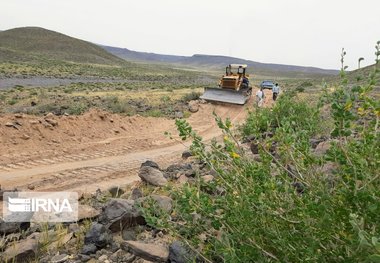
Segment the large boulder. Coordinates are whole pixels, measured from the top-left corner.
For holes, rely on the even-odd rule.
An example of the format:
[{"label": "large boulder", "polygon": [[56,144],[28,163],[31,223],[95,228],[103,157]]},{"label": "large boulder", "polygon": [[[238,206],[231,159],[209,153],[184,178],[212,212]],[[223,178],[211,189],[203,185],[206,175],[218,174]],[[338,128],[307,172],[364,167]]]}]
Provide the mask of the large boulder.
[{"label": "large boulder", "polygon": [[149,244],[136,241],[124,241],[126,242],[120,244],[122,249],[130,252],[139,257],[143,258],[143,259],[155,262],[167,262],[169,255],[169,249],[161,245]]},{"label": "large boulder", "polygon": [[146,182],[152,185],[157,186],[164,186],[167,184],[167,180],[164,176],[162,172],[156,168],[149,166],[142,166],[140,169],[138,174],[141,179]]},{"label": "large boulder", "polygon": [[138,225],[142,225],[146,223],[144,218],[139,210],[135,204],[135,200],[129,200],[117,198],[110,200],[103,208],[103,210],[99,218],[99,222],[104,225],[113,232],[121,231],[123,228]]}]

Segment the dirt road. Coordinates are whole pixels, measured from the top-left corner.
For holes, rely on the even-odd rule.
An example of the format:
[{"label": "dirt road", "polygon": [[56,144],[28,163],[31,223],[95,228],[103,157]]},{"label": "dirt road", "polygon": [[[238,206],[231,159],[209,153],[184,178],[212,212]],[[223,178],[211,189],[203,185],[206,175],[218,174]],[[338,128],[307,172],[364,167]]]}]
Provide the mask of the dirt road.
[{"label": "dirt road", "polygon": [[[169,139],[164,134],[165,130],[177,135],[173,120],[159,118],[125,117],[109,114],[99,111],[92,111],[84,115],[75,117],[69,116],[49,116],[42,118],[12,115],[2,117],[0,121],[5,125],[0,126],[1,143],[0,156],[0,183],[3,189],[15,188],[43,191],[58,190],[72,190],[84,192],[92,192],[99,188],[104,189],[114,185],[123,185],[138,180],[137,171],[143,161],[148,160],[154,160],[163,167],[179,159],[189,142],[184,145],[178,141]],[[246,114],[246,108],[253,105],[250,103],[246,106],[201,104],[199,111],[191,116],[188,120],[195,130],[207,140],[220,135],[212,114],[214,110],[219,116],[225,118],[229,117],[235,122],[242,121]],[[14,126],[10,127],[11,122]]]},{"label": "dirt road", "polygon": [[[92,192],[99,188],[105,189],[111,186],[128,184],[138,179],[137,172],[142,162],[149,160],[156,161],[162,168],[180,159],[182,153],[189,144],[170,139],[164,135],[165,130],[176,136],[177,132],[173,120],[162,118],[149,118],[138,116],[127,117],[108,113],[97,110],[93,110],[81,116],[49,116],[41,117],[17,115],[0,116],[0,184],[3,189],[17,188],[22,189],[31,189],[39,191],[64,190],[72,190],[82,192]],[[242,122],[246,115],[248,107],[252,107],[253,98],[244,106],[230,105],[200,104],[200,109],[188,119],[194,130],[198,132],[204,139],[209,140],[222,134],[214,120],[213,112],[224,118],[228,117],[235,123]],[[271,104],[271,92],[267,91],[266,105]]]}]

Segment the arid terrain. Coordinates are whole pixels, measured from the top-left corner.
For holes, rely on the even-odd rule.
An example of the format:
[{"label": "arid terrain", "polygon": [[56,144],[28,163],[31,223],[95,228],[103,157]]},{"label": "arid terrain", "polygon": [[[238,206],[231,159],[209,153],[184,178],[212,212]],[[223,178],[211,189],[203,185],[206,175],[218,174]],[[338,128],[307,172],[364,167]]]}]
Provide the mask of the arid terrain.
[{"label": "arid terrain", "polygon": [[[0,124],[1,146],[0,153],[0,175],[2,187],[6,189],[16,188],[42,191],[61,190],[73,190],[81,192],[93,192],[98,189],[105,189],[115,185],[121,186],[139,179],[137,173],[141,163],[147,160],[155,161],[164,167],[180,157],[182,152],[186,149],[185,145],[177,139],[174,121],[170,119],[138,116],[122,116],[98,110],[91,110],[83,115],[77,116],[55,116],[54,114],[38,117],[19,114],[10,114],[0,117]],[[220,135],[220,131],[217,127],[212,112],[224,118],[230,118],[234,123],[238,123],[245,118],[247,109],[252,108],[253,98],[245,107],[225,104],[199,104],[199,111],[191,115],[188,120],[195,130],[206,139],[211,139]],[[164,132],[173,133],[173,139],[168,138]],[[267,101],[269,105],[271,99],[268,91]]]}]

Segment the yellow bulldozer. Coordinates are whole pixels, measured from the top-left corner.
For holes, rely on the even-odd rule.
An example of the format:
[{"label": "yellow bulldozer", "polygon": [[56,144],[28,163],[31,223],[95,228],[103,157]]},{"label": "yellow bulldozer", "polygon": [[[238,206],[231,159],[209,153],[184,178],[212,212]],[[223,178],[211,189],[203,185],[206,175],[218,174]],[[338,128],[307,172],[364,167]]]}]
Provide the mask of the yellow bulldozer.
[{"label": "yellow bulldozer", "polygon": [[231,64],[226,67],[226,71],[219,83],[218,87],[212,88],[209,87],[205,88],[204,94],[199,98],[209,101],[223,102],[227,103],[243,105],[247,102],[250,97],[252,93],[252,88],[249,83],[249,76],[250,75],[246,74],[247,65],[241,64]]}]

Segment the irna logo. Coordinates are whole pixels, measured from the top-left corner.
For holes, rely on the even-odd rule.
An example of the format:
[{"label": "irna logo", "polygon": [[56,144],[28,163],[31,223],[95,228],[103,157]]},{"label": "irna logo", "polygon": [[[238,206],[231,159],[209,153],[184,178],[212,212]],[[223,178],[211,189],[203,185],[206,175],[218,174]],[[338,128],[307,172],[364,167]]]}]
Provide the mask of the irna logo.
[{"label": "irna logo", "polygon": [[53,200],[49,198],[14,198],[8,197],[8,208],[10,212],[37,212],[41,211],[48,212],[54,212],[58,213],[65,212],[73,212],[73,210],[68,199],[62,199],[57,198]]},{"label": "irna logo", "polygon": [[35,222],[75,222],[78,218],[78,194],[74,192],[5,192],[3,195],[3,219],[7,222],[24,222],[28,221]]}]

